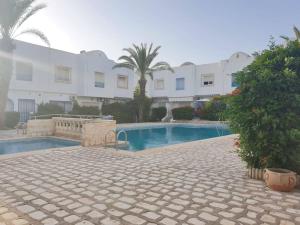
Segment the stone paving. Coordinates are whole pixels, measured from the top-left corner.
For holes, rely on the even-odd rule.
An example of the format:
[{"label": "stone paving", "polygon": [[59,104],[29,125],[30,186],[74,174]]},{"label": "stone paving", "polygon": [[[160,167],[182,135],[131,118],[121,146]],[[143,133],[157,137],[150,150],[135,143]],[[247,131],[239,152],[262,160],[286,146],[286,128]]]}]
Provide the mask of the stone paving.
[{"label": "stone paving", "polygon": [[229,225],[234,224],[278,224],[285,225],[300,224],[300,190],[289,193],[278,193],[266,188],[263,182],[249,179],[245,175],[245,166],[234,152],[232,136],[218,138],[170,146],[154,150],[148,150],[138,153],[117,152],[111,149],[95,148],[77,148],[65,150],[46,151],[11,157],[0,157],[0,225],[7,225],[44,224],[48,225],[63,224],[89,225],[93,224],[110,225],[155,225],[192,225],[215,224]]}]

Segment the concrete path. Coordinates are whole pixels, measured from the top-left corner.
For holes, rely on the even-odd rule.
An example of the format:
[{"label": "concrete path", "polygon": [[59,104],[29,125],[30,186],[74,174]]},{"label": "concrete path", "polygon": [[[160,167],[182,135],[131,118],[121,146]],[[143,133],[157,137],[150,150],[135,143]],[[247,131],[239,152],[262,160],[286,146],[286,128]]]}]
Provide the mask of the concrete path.
[{"label": "concrete path", "polygon": [[300,224],[300,194],[299,190],[292,193],[278,193],[266,188],[263,182],[249,179],[245,176],[246,170],[244,165],[234,151],[232,136],[188,143],[135,153],[118,152],[114,150],[99,148],[86,148],[78,147],[65,150],[45,151],[16,156],[0,157],[0,225],[46,224],[50,225],[59,224],[63,225],[67,224],[86,225],[94,224],[109,225],[146,225],[157,224],[162,225],[245,224],[278,224],[285,225]]}]

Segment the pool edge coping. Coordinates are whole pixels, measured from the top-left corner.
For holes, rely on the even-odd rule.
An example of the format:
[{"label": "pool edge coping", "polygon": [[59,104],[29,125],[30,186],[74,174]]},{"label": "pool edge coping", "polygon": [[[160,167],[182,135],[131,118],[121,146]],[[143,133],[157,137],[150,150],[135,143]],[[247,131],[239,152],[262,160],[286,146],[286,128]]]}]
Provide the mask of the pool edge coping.
[{"label": "pool edge coping", "polygon": [[[212,142],[217,139],[234,138],[238,137],[238,135],[236,134],[233,134],[229,135],[218,137],[207,139],[199,140],[188,142],[181,143],[165,146],[163,147],[151,148],[136,152],[134,152],[123,150],[118,150],[113,148],[109,148],[102,146],[87,147],[79,146],[72,146],[60,148],[56,148],[40,150],[26,152],[9,154],[4,155],[0,155],[0,162],[3,160],[11,159],[30,156],[35,155],[40,155],[47,154],[52,152],[56,152],[64,151],[62,152],[70,151],[89,150],[102,151],[116,155],[120,156],[135,157],[141,157],[146,156],[152,154],[161,154],[171,152],[176,150],[178,151],[180,146],[185,147],[186,145],[195,144],[199,143],[200,144],[204,142]],[[180,149],[180,151],[184,150],[185,149]]]}]

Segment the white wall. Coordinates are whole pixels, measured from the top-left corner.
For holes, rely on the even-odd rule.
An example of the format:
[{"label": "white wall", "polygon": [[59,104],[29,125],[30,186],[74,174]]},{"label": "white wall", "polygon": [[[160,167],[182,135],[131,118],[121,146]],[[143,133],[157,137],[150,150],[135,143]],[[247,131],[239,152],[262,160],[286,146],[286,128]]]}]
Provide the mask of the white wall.
[{"label": "white wall", "polygon": [[[14,103],[14,110],[18,110],[18,99],[34,99],[37,105],[43,102],[56,101],[71,101],[70,96],[94,97],[105,98],[133,98],[133,72],[127,69],[112,69],[115,62],[107,58],[103,52],[99,51],[83,52],[80,54],[74,54],[58,50],[19,41],[15,41],[16,47],[14,54],[14,65],[19,61],[29,63],[33,65],[32,81],[22,81],[16,80],[16,69],[14,68],[12,79],[10,84],[9,97]],[[71,79],[71,83],[59,83],[55,82],[55,70],[56,66],[62,66],[71,68],[72,72]],[[105,88],[99,88],[95,87],[95,72],[100,72],[104,73],[105,79]],[[117,80],[118,74],[128,76],[128,89],[121,89],[117,88]]]},{"label": "white wall", "polygon": [[[70,101],[72,96],[89,99],[90,97],[97,98],[104,98],[108,99],[119,98],[132,98],[138,80],[138,76],[128,69],[112,69],[115,62],[109,59],[103,52],[98,50],[86,52],[84,51],[79,54],[75,54],[18,41],[15,41],[16,47],[13,59],[33,64],[33,81],[16,81],[15,68],[10,86],[9,97],[14,103],[14,110],[18,110],[18,99],[34,99],[37,105],[43,102],[56,101]],[[253,57],[241,52],[236,52],[229,59],[214,63],[200,65],[188,64],[174,68],[174,73],[167,71],[159,71],[154,73],[154,80],[148,79],[147,86],[147,94],[151,97],[160,98],[167,97],[171,101],[192,101],[196,96],[203,97],[217,95],[223,95],[231,92],[235,89],[231,86],[231,74],[241,70],[253,61]],[[63,66],[72,68],[72,83],[59,83],[55,82],[55,70],[56,66]],[[105,88],[99,88],[95,87],[95,72],[100,72],[104,74],[105,78]],[[202,74],[214,74],[214,85],[206,87],[202,86]],[[117,81],[118,75],[124,75],[128,76],[128,89],[117,88]],[[184,90],[176,90],[176,78],[185,78],[185,86]],[[164,90],[157,90],[153,87],[156,79],[164,79]]]},{"label": "white wall", "polygon": [[[252,62],[254,58],[245,53],[239,52],[232,55],[228,60],[224,60],[216,63],[197,65],[185,65],[178,67],[174,67],[175,73],[172,73],[168,71],[159,71],[154,73],[154,77],[153,81],[149,85],[149,93],[151,97],[168,97],[172,102],[172,98],[176,98],[176,100],[183,99],[190,99],[190,97],[201,96],[205,97],[210,96],[227,94],[232,92],[235,88],[231,86],[232,78],[232,74],[241,70]],[[211,86],[202,86],[202,74],[214,74],[214,84]],[[185,77],[185,90],[176,90],[176,79],[181,77]],[[156,90],[154,86],[155,79],[164,79],[165,83],[165,88],[162,90]]]}]

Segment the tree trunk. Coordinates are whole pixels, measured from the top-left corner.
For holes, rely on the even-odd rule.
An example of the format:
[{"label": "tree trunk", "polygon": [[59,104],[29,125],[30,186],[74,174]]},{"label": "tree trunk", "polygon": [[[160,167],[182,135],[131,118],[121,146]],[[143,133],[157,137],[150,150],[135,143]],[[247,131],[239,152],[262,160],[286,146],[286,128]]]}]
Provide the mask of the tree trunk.
[{"label": "tree trunk", "polygon": [[145,91],[146,93],[146,86],[147,80],[145,78],[141,78],[139,81],[140,91],[140,96],[145,97],[146,96]]},{"label": "tree trunk", "polygon": [[12,49],[13,51],[12,45],[11,43],[5,44],[2,40],[0,47],[0,129],[3,129],[5,126],[5,112],[7,101],[10,82],[12,76],[13,68]]},{"label": "tree trunk", "polygon": [[143,101],[146,95],[145,93],[146,91],[146,86],[147,80],[143,78],[142,77],[139,81],[140,91],[140,96],[139,107],[138,114],[139,112],[138,118],[139,116],[139,122],[144,122],[144,106]]}]

